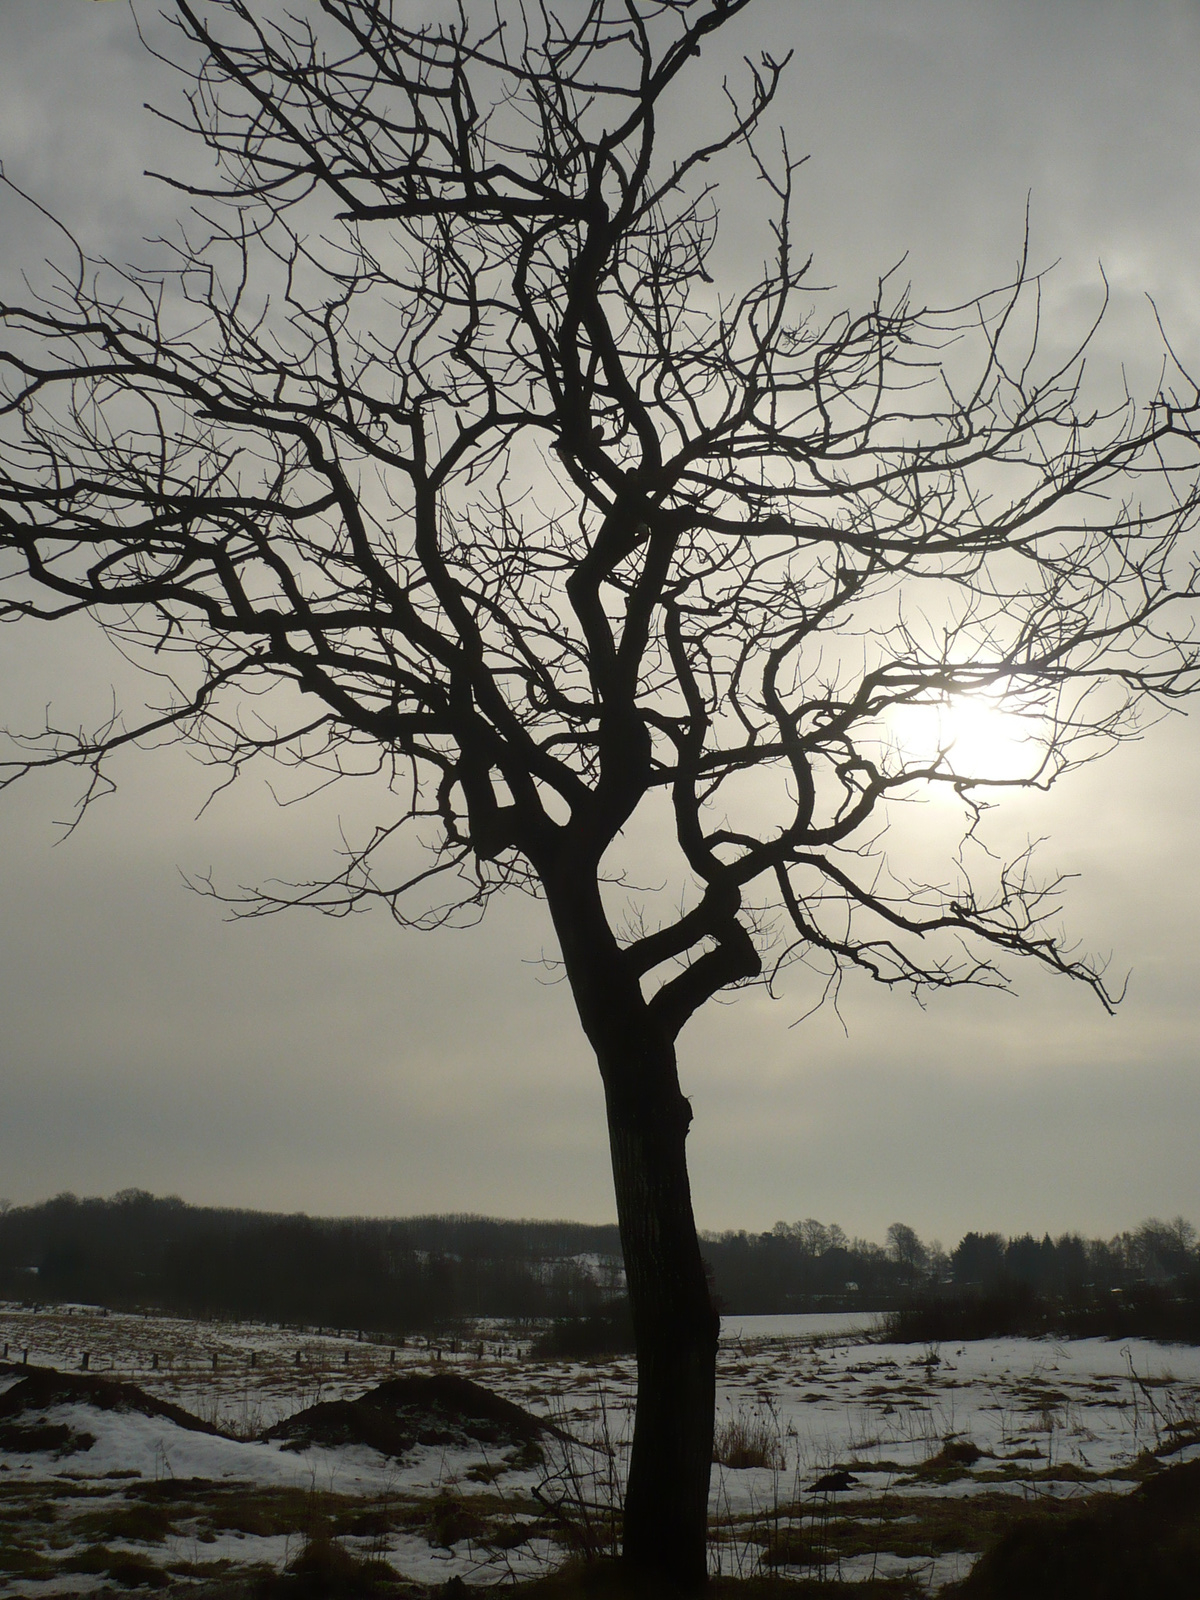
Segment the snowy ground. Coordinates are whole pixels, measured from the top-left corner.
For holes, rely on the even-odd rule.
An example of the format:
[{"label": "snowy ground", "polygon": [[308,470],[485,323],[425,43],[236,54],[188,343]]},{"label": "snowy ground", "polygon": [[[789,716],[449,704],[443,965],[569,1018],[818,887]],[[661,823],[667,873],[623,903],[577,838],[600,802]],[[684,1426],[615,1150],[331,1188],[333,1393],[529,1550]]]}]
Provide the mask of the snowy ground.
[{"label": "snowy ground", "polygon": [[[78,1594],[158,1568],[183,1582],[288,1563],[315,1537],[330,1537],[418,1582],[494,1581],[547,1570],[570,1541],[600,1549],[611,1541],[631,1423],[634,1373],[628,1359],[589,1364],[535,1360],[527,1338],[494,1323],[448,1341],[379,1345],[349,1333],[105,1314],[85,1307],[36,1311],[0,1306],[0,1342],[13,1366],[0,1375],[0,1397],[21,1380],[21,1363],[102,1377],[125,1380],[223,1430],[219,1436],[131,1410],[104,1410],[79,1400],[47,1406],[0,1430],[0,1596]],[[1125,1491],[1156,1465],[1200,1454],[1200,1350],[1139,1342],[998,1340],[934,1347],[872,1343],[856,1319],[739,1318],[723,1328],[712,1500],[713,1568],[747,1574],[764,1568],[853,1578],[911,1572],[929,1593],[966,1571],[986,1538],[1029,1501],[1047,1509],[1088,1495]],[[540,1454],[472,1445],[415,1446],[397,1460],[361,1444],[292,1451],[258,1437],[266,1427],[321,1401],[354,1397],[393,1376],[456,1372],[556,1423],[573,1442],[546,1441]]]}]

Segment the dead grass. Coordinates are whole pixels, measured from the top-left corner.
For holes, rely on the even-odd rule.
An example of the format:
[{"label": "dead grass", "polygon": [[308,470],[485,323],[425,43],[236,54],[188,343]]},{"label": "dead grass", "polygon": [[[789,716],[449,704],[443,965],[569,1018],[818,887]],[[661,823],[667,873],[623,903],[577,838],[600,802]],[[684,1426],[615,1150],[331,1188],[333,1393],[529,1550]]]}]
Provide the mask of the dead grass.
[{"label": "dead grass", "polygon": [[[160,1587],[168,1578],[217,1581],[258,1586],[262,1600],[330,1600],[408,1593],[383,1562],[392,1535],[417,1533],[435,1547],[497,1552],[520,1549],[532,1538],[552,1538],[569,1558],[564,1572],[503,1590],[515,1600],[667,1600],[661,1593],[640,1594],[605,1557],[578,1563],[581,1545],[536,1503],[497,1491],[459,1495],[450,1484],[435,1498],[359,1497],[282,1487],[255,1490],[242,1485],[166,1481],[83,1493],[80,1485],[32,1486],[0,1498],[0,1571],[18,1586],[66,1573],[99,1577],[115,1587]],[[1014,1528],[1033,1517],[1048,1529],[1072,1526],[1086,1508],[1083,1501],[1048,1497],[1032,1504],[998,1488],[969,1496],[879,1495],[828,1505],[805,1493],[756,1513],[715,1520],[713,1533],[724,1551],[745,1551],[747,1559],[724,1563],[737,1577],[714,1580],[710,1600],[817,1600],[844,1595],[847,1600],[906,1600],[926,1593],[924,1575],[888,1584],[839,1584],[834,1578],[845,1561],[884,1553],[926,1562],[948,1554],[991,1550]],[[262,1536],[287,1534],[307,1561],[273,1577],[248,1562],[203,1562],[204,1543],[230,1531]],[[153,1559],[155,1548],[171,1533],[197,1540],[192,1561]],[[1123,1503],[1128,1497],[1109,1494],[1105,1502],[1092,1495],[1089,1505]],[[616,1539],[616,1516],[604,1528],[607,1539]],[[462,1600],[483,1592],[467,1585]]]},{"label": "dead grass", "polygon": [[[712,1577],[706,1590],[706,1600],[924,1600],[924,1591],[909,1579],[878,1579],[849,1583],[811,1578],[797,1579],[766,1573],[747,1578]],[[589,1565],[569,1565],[552,1575],[505,1589],[510,1600],[672,1600],[660,1583],[639,1581],[629,1576],[617,1561],[608,1561]]]},{"label": "dead grass", "polygon": [[[485,1561],[503,1572],[505,1551],[543,1554],[546,1570],[579,1555],[591,1558],[588,1578],[569,1565],[564,1576],[502,1589],[516,1600],[639,1600],[605,1564],[618,1544],[626,1411],[604,1412],[605,1394],[631,1387],[628,1369],[567,1371],[528,1364],[505,1370],[505,1392],[559,1405],[554,1418],[571,1438],[547,1443],[537,1503],[506,1474],[543,1457],[540,1446],[481,1448],[483,1460],[462,1470],[462,1481],[414,1495],[335,1495],[309,1489],[194,1482],[83,1479],[46,1457],[54,1482],[0,1481],[0,1568],[13,1594],[60,1573],[73,1552],[110,1585],[156,1583],[155,1557],[170,1577],[217,1584],[221,1595],[249,1597],[268,1580],[281,1600],[335,1593],[416,1594],[405,1587],[388,1589],[377,1562],[401,1532]],[[1134,1374],[1092,1385],[1101,1395],[1120,1395],[1141,1457],[1095,1471],[1073,1460],[1067,1393],[1036,1373],[1024,1381],[986,1461],[954,1427],[952,1377],[925,1383],[891,1363],[889,1382],[862,1386],[871,1406],[838,1450],[800,1456],[800,1441],[781,1427],[767,1391],[719,1417],[714,1454],[739,1509],[713,1519],[713,1541],[730,1576],[713,1582],[712,1599],[785,1600],[844,1595],[851,1600],[926,1594],[929,1568],[902,1584],[835,1583],[839,1561],[869,1571],[872,1557],[888,1554],[923,1562],[993,1549],[1026,1515],[1044,1521],[1049,1535],[1111,1491],[1104,1478],[1152,1478],[1173,1452],[1200,1435],[1196,1394],[1169,1378]],[[214,1370],[207,1351],[213,1335],[202,1329],[205,1351],[167,1355],[153,1385],[164,1394],[178,1378],[178,1402],[227,1428],[240,1406],[243,1432],[284,1393],[309,1405],[348,1394],[392,1373],[369,1370],[368,1351],[351,1379],[341,1352],[297,1334],[304,1361],[260,1358],[250,1380],[236,1369],[233,1348]],[[743,1372],[791,1398],[827,1401],[847,1375],[813,1358],[793,1366],[737,1363],[722,1376]],[[371,1570],[347,1566],[336,1552],[282,1575],[254,1562],[253,1539],[287,1537],[289,1551],[340,1551]],[[901,1492],[813,1497],[811,1479],[840,1466],[892,1482]],[[243,1558],[205,1562],[206,1547],[229,1532],[247,1535]],[[959,1478],[977,1492],[940,1498],[933,1488]],[[1078,1488],[1068,1504],[1052,1492],[1068,1480]],[[484,1594],[478,1577],[461,1591],[463,1600]],[[141,1372],[116,1365],[113,1376],[144,1381]],[[104,1563],[133,1559],[122,1577]],[[488,1382],[494,1369],[472,1368],[476,1381]],[[908,1421],[904,1397],[923,1402]],[[169,1536],[177,1541],[170,1556],[161,1547]],[[1200,1596],[1200,1575],[1187,1597]]]},{"label": "dead grass", "polygon": [[984,1453],[972,1440],[964,1438],[947,1438],[935,1453],[915,1469],[913,1477],[941,1482],[951,1482],[963,1477],[974,1477],[973,1469]]},{"label": "dead grass", "polygon": [[114,1551],[99,1543],[64,1558],[58,1565],[58,1571],[106,1577],[124,1588],[147,1587],[164,1589],[170,1582],[169,1575],[152,1561],[142,1555],[119,1550]]},{"label": "dead grass", "polygon": [[1033,1516],[1026,1506],[984,1555],[969,1577],[951,1591],[957,1600],[1193,1600],[1200,1591],[1200,1460],[1157,1473],[1132,1495],[1109,1494],[1063,1508],[1052,1525],[1041,1506]]},{"label": "dead grass", "polygon": [[73,1519],[71,1525],[71,1534],[79,1539],[156,1544],[164,1543],[168,1536],[178,1531],[172,1513],[161,1505],[121,1502],[114,1505],[88,1512]]},{"label": "dead grass", "polygon": [[718,1420],[714,1433],[713,1461],[732,1470],[764,1468],[785,1472],[788,1462],[787,1439],[773,1410],[766,1406],[753,1409],[740,1408],[732,1414]]}]

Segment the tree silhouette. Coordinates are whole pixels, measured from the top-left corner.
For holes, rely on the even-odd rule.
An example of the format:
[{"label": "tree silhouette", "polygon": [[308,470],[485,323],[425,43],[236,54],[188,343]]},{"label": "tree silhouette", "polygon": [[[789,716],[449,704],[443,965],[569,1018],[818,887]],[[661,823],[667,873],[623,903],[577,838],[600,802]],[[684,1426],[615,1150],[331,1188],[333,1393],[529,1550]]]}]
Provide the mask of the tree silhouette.
[{"label": "tree silhouette", "polygon": [[929,1250],[911,1226],[903,1223],[892,1223],[887,1230],[887,1246],[889,1253],[911,1284],[925,1268],[929,1258]]},{"label": "tree silhouette", "polygon": [[[1057,933],[1058,881],[973,848],[990,796],[1040,786],[1137,729],[1137,706],[1186,694],[1197,682],[1186,537],[1195,526],[1195,386],[1178,367],[1145,411],[1125,396],[1098,410],[1085,392],[1084,347],[1044,361],[1037,350],[1040,281],[1021,266],[1008,285],[950,310],[926,310],[889,278],[861,313],[824,313],[790,226],[797,161],[763,124],[787,61],[748,62],[703,145],[675,147],[697,55],[751,0],[585,0],[553,10],[512,0],[417,25],[394,0],[324,0],[292,11],[235,0],[168,0],[188,90],[181,116],[215,158],[211,183],[175,179],[190,219],[145,270],[75,259],[21,306],[6,304],[0,501],[2,617],[37,625],[87,615],[149,673],[156,703],[89,732],[51,726],[11,736],[7,781],[47,764],[78,764],[94,798],[114,751],[174,734],[234,777],[255,757],[296,763],[317,780],[374,782],[376,823],[325,880],[240,900],[247,915],[297,904],[337,914],[380,899],[401,923],[425,929],[476,915],[510,887],[543,897],[605,1090],[618,1213],[638,1345],[638,1402],[624,1519],[626,1558],[689,1588],[703,1583],[717,1329],[692,1217],[675,1041],[689,1017],[719,992],[809,962],[832,984],[848,968],[911,991],[1005,982],[1004,958],[1024,955],[1109,997],[1101,970]],[[937,882],[888,858],[897,802],[924,788],[958,797],[967,840]],[[768,201],[762,270],[716,283],[720,172]],[[1016,768],[968,759],[947,730],[969,705],[1005,707],[1026,734]],[[640,893],[621,873],[625,839],[639,829],[661,842],[668,893]]]}]

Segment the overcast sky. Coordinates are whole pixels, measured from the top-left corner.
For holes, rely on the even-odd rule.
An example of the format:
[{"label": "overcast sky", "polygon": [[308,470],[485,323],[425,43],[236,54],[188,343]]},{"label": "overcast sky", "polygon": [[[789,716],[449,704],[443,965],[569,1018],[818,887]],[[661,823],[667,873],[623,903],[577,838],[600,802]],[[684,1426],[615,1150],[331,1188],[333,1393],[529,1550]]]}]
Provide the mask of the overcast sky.
[{"label": "overcast sky", "polygon": [[[565,993],[536,961],[553,940],[537,906],[498,905],[480,930],[431,936],[398,932],[382,914],[333,923],[299,916],[230,925],[182,879],[211,868],[223,884],[302,874],[333,842],[335,803],[280,812],[253,779],[196,820],[206,776],[176,750],[125,761],[121,789],[61,845],[52,822],[69,812],[73,785],[56,775],[0,797],[0,1196],[27,1203],[63,1190],[100,1195],[133,1185],[191,1200],[328,1214],[450,1211],[605,1220],[614,1216],[599,1079]],[[951,1244],[968,1228],[1109,1233],[1151,1214],[1200,1216],[1200,873],[1196,835],[1200,739],[1196,717],[1172,720],[1044,799],[1012,807],[1005,837],[1047,836],[1046,860],[1079,876],[1067,905],[1072,932],[1132,975],[1127,1001],[1112,1020],[1084,993],[1026,972],[1017,999],[961,992],[928,1006],[849,983],[841,1012],[798,1022],[800,1001],[752,994],[701,1013],[681,1037],[681,1073],[696,1112],[689,1153],[700,1226],[755,1228],[812,1215],[874,1238],[896,1219]],[[727,55],[795,49],[781,111],[792,147],[810,150],[798,212],[817,275],[851,300],[903,254],[919,300],[957,296],[1002,280],[1019,252],[1028,194],[1035,265],[1058,261],[1049,298],[1051,338],[1077,326],[1097,300],[1101,263],[1114,292],[1100,363],[1151,383],[1156,339],[1146,297],[1152,295],[1181,354],[1200,356],[1200,5],[1189,0],[758,0],[727,40]],[[175,200],[140,174],[169,159],[171,143],[140,103],[169,103],[176,86],[143,52],[122,0],[0,0],[0,158],[9,177],[70,223],[88,248],[123,260],[175,211]],[[0,721],[101,707],[115,664],[80,637],[23,631],[0,638]],[[0,198],[0,279],[6,284],[55,246],[24,207]],[[698,68],[711,91],[723,63]]]}]

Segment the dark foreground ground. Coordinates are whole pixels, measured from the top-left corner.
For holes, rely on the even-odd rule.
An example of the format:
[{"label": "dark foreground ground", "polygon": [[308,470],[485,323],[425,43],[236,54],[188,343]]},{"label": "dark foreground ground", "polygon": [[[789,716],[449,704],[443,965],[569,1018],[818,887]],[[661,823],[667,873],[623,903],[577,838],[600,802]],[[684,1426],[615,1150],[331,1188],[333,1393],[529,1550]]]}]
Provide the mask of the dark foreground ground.
[{"label": "dark foreground ground", "polygon": [[[611,1561],[632,1398],[632,1364],[552,1358],[498,1326],[456,1346],[388,1348],[344,1333],[122,1317],[81,1309],[0,1312],[0,1335],[21,1357],[0,1366],[0,1600],[159,1594],[183,1600],[667,1600],[660,1592],[632,1589]],[[721,1398],[711,1521],[712,1600],[928,1600],[1200,1599],[1200,1371],[1189,1349],[1044,1341],[906,1348],[841,1337],[736,1338],[721,1349]]]},{"label": "dark foreground ground", "polygon": [[[967,1581],[944,1592],[947,1600],[1195,1600],[1200,1594],[1200,1460],[1163,1470],[1132,1494],[1065,1515],[1021,1515],[985,1554]],[[612,1561],[576,1565],[531,1583],[478,1589],[455,1578],[434,1590],[397,1582],[388,1569],[353,1557],[332,1540],[318,1537],[308,1544],[286,1572],[263,1579],[185,1589],[191,1600],[483,1600],[483,1596],[503,1594],[507,1600],[668,1600],[662,1586],[632,1583]],[[769,1577],[712,1579],[707,1600],[914,1600],[922,1591],[908,1578],[854,1582]],[[130,1572],[121,1586],[97,1591],[102,1595],[128,1594],[138,1575]]]}]

